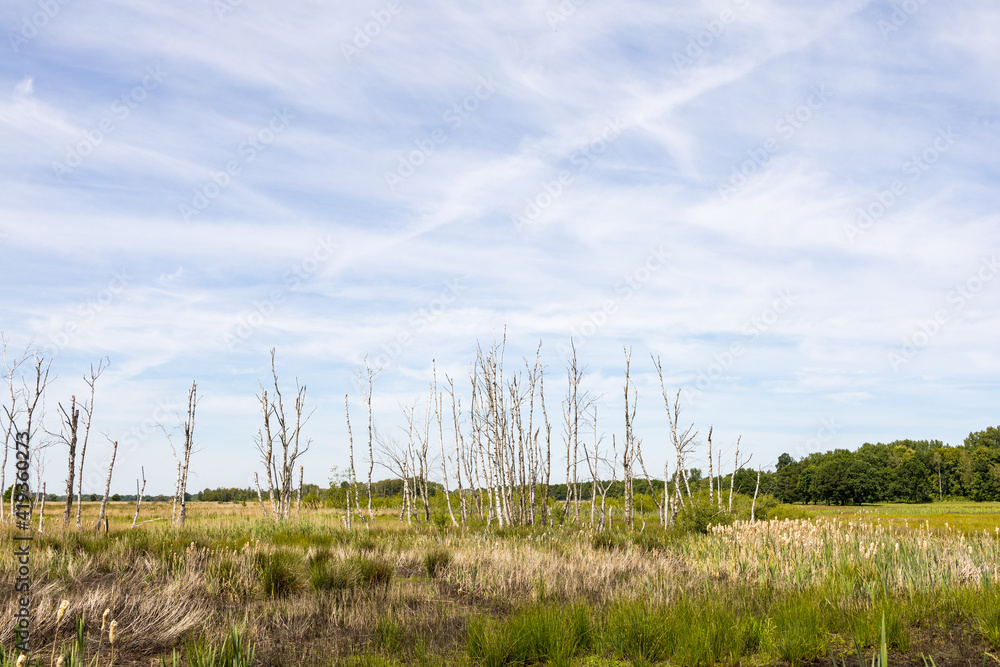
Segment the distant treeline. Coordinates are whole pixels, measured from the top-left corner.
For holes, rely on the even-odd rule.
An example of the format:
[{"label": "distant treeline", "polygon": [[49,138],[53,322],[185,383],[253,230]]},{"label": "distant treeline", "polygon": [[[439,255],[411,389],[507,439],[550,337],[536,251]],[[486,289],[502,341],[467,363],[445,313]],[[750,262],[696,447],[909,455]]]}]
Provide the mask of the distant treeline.
[{"label": "distant treeline", "polygon": [[895,501],[914,502],[960,498],[976,501],[1000,501],[1000,428],[990,427],[983,431],[971,433],[961,446],[949,446],[935,440],[900,440],[885,444],[866,443],[853,452],[844,449],[812,454],[798,461],[786,453],[779,457],[775,472],[762,476],[761,492],[771,494],[779,500],[790,503],[854,504]]},{"label": "distant treeline", "polygon": [[[786,453],[779,456],[775,471],[761,472],[759,494],[772,496],[785,503],[858,504],[880,502],[924,502],[958,498],[980,501],[1000,500],[1000,427],[990,427],[983,431],[971,433],[961,446],[949,446],[935,440],[899,440],[888,443],[866,443],[855,451],[843,449],[811,454],[798,461]],[[348,483],[342,481],[327,489],[310,483],[303,486],[303,502],[308,507],[343,507]],[[715,477],[712,484],[726,496],[731,486],[736,494],[753,495],[757,488],[757,471],[745,467],[737,472],[734,481],[729,474]],[[197,501],[242,502],[258,499],[256,489],[221,488],[204,490],[196,496]],[[372,482],[372,493],[376,506],[383,507],[400,502],[403,480],[396,478]],[[638,504],[651,494],[662,497],[664,481],[637,477],[632,481]],[[688,468],[687,484],[694,493],[708,493],[709,481],[698,468]],[[566,500],[567,484],[549,485],[549,498],[557,502]],[[618,500],[624,496],[624,485],[620,480],[610,486],[606,498]],[[579,483],[581,500],[588,501],[592,498],[592,481]],[[429,499],[444,493],[442,484],[428,482]],[[367,496],[367,485],[358,482],[361,497]],[[676,480],[672,477],[669,484],[672,492]]]}]

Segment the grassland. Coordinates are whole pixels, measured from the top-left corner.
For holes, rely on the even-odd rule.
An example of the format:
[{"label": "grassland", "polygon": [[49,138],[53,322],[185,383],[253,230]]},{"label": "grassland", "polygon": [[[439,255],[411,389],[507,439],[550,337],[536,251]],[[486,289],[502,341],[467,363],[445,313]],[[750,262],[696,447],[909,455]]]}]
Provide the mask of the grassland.
[{"label": "grassland", "polygon": [[[523,664],[582,665],[709,665],[830,664],[831,656],[857,664],[855,640],[867,662],[879,641],[884,618],[890,664],[923,664],[924,655],[939,665],[995,663],[1000,641],[1000,506],[988,504],[891,505],[856,508],[778,507],[774,514],[789,518],[713,526],[705,533],[664,532],[649,515],[644,531],[615,528],[600,534],[586,527],[512,528],[438,528],[434,523],[402,524],[393,516],[379,516],[374,526],[345,531],[335,510],[310,510],[284,524],[264,521],[255,505],[190,503],[187,526],[178,530],[158,520],[130,529],[132,507],[124,503],[112,505],[109,534],[62,529],[60,517],[50,513],[33,546],[33,664],[50,665],[59,657],[104,665],[245,664],[252,649],[254,665],[490,665]],[[0,559],[0,581],[5,581],[0,612],[10,620],[15,612],[13,558]],[[114,647],[99,629],[105,608],[118,625]],[[6,663],[14,664],[12,630],[7,622],[0,632]],[[145,518],[170,516],[169,504],[143,507]],[[14,530],[0,528],[0,549],[12,554]],[[97,507],[85,506],[85,524],[93,524]],[[66,616],[56,624],[60,601],[69,600]]]}]

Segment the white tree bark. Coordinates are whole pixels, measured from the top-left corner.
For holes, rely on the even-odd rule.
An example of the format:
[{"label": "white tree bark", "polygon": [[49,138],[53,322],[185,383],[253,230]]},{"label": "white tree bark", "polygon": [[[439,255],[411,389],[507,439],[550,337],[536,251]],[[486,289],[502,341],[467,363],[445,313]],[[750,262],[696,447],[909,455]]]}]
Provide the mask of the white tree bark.
[{"label": "white tree bark", "polygon": [[108,472],[104,494],[101,504],[97,523],[95,527],[95,531],[99,531],[105,520],[105,510],[110,491],[110,486],[112,478],[113,468],[116,456],[118,444],[118,441],[113,441],[113,448],[111,458],[109,463]]}]

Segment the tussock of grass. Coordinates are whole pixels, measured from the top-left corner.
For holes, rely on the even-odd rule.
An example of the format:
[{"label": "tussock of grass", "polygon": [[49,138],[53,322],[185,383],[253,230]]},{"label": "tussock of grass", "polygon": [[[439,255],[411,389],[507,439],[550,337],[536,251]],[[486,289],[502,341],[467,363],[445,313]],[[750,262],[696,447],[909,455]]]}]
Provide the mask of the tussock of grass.
[{"label": "tussock of grass", "polygon": [[445,568],[451,563],[452,557],[451,551],[442,547],[436,547],[426,552],[424,556],[423,561],[426,570],[429,577],[434,578],[439,571]]}]

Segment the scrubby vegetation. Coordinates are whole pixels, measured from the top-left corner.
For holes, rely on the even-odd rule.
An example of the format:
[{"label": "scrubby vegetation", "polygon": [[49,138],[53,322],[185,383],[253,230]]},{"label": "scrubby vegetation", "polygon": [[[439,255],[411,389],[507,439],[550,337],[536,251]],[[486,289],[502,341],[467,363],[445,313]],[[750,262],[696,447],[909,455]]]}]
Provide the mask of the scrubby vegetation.
[{"label": "scrubby vegetation", "polygon": [[[918,518],[913,505],[872,508],[853,515],[821,516],[790,506],[766,505],[765,515],[750,521],[748,498],[737,498],[736,513],[704,522],[704,507],[665,531],[651,513],[644,529],[617,522],[601,532],[582,525],[440,528],[431,521],[406,525],[393,515],[378,515],[374,526],[345,530],[336,511],[307,511],[287,522],[263,521],[255,508],[191,502],[188,522],[182,530],[157,522],[130,531],[126,504],[112,508],[110,535],[47,527],[34,542],[33,656],[30,664],[110,664],[112,647],[102,620],[115,620],[114,665],[316,665],[349,664],[411,665],[807,664],[832,658],[854,664],[859,649],[867,662],[879,645],[883,619],[890,663],[934,657],[937,663],[982,658],[1000,648],[1000,538],[997,530],[957,529],[949,517],[970,516],[996,523],[1000,510],[995,504],[936,504],[928,507],[952,512]],[[13,663],[11,630],[3,629],[4,665]],[[14,532],[4,526],[0,548],[11,549]],[[13,579],[10,559],[0,562],[0,578]],[[13,615],[15,600],[7,594],[1,614]],[[56,614],[61,600],[69,601],[63,619]],[[169,503],[149,510],[169,514]]]}]

